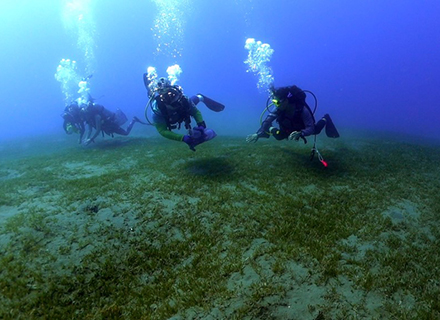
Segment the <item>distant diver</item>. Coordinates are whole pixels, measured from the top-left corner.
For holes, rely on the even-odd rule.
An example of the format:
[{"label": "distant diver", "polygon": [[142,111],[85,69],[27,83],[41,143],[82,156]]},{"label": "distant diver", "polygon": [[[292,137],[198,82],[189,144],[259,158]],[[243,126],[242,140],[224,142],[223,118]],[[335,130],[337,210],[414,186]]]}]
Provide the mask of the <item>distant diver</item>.
[{"label": "distant diver", "polygon": [[119,109],[114,112],[110,111],[103,106],[90,101],[81,108],[82,115],[88,127],[88,132],[87,139],[83,143],[84,145],[88,145],[95,140],[95,139],[100,133],[109,135],[113,137],[116,134],[125,136],[129,135],[135,123],[144,123],[136,117],[133,118],[127,127],[127,129],[123,129],[121,126],[126,123],[128,119],[124,113]]},{"label": "distant diver", "polygon": [[85,130],[85,122],[81,114],[81,111],[77,101],[73,101],[72,103],[65,107],[63,114],[61,115],[63,119],[63,128],[66,133],[70,135],[74,133],[80,133],[79,139],[79,143],[81,144],[84,136]]},{"label": "distant diver", "polygon": [[[80,134],[79,141],[80,144],[87,145],[94,141],[99,134],[106,134],[113,137],[116,134],[125,136],[129,135],[135,123],[138,122],[146,125],[135,116],[125,130],[121,126],[127,122],[127,117],[122,111],[118,109],[114,112],[107,110],[104,106],[94,103],[92,98],[89,101],[85,103],[75,100],[66,107],[62,116],[64,120],[63,127],[67,134],[78,133]],[[86,125],[88,129],[87,137],[84,139],[86,129]]]}]

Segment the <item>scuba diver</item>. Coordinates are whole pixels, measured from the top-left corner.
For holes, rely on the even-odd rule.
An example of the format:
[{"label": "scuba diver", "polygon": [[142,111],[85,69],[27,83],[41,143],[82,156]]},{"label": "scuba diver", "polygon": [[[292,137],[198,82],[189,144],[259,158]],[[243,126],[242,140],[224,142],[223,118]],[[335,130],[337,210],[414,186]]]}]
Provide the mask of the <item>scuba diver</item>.
[{"label": "scuba diver", "polygon": [[[90,75],[81,79],[78,84],[79,90],[76,92],[81,96],[73,101],[66,107],[62,116],[64,120],[63,127],[67,134],[72,134],[73,132],[80,133],[79,144],[89,145],[101,133],[113,136],[117,134],[126,136],[129,135],[133,127],[136,122],[147,124],[134,117],[125,131],[121,126],[128,120],[125,114],[119,109],[115,112],[111,112],[101,105],[95,104],[93,99],[89,92],[88,82],[94,75]],[[87,138],[83,140],[86,123],[88,127]],[[76,76],[76,72],[70,69],[66,71],[72,72]],[[62,64],[58,67],[62,71],[64,70]],[[93,129],[96,130],[92,137]]]},{"label": "scuba diver", "polygon": [[[268,138],[272,135],[278,140],[288,139],[297,141],[301,138],[306,142],[305,136],[316,135],[320,133],[325,126],[326,130],[326,136],[333,138],[338,138],[339,134],[329,115],[325,113],[324,117],[315,124],[314,114],[308,105],[305,100],[306,96],[305,91],[294,85],[288,87],[272,88],[272,103],[277,108],[270,113],[263,122],[258,132],[247,136],[247,142],[256,142],[260,137]],[[275,119],[281,128],[272,127],[272,124]],[[268,106],[265,110],[268,110]]]},{"label": "scuba diver", "polygon": [[81,114],[81,110],[76,100],[69,105],[65,107],[64,112],[61,116],[64,119],[63,126],[64,131],[69,135],[76,133],[80,134],[79,140],[79,144],[81,144],[85,131],[85,122]]},{"label": "scuba diver", "polygon": [[[271,96],[263,113],[269,110],[269,114],[265,119],[256,133],[248,135],[246,139],[247,142],[255,142],[260,138],[269,138],[272,134],[276,140],[281,140],[285,139],[299,141],[300,138],[307,144],[306,136],[315,135],[315,143],[312,149],[312,160],[315,153],[317,153],[320,161],[326,166],[326,164],[316,147],[316,137],[325,126],[326,135],[331,138],[338,138],[339,134],[332,120],[328,114],[325,114],[319,121],[315,123],[314,115],[317,105],[317,101],[316,97],[311,91],[304,90],[294,85],[290,86],[277,88],[271,87]],[[306,102],[306,92],[312,94],[315,99],[315,107],[313,112]],[[279,128],[273,127],[272,124],[274,120],[279,123]],[[269,109],[273,104],[276,108],[271,111]],[[273,103],[268,104],[271,98]]]},{"label": "scuba diver", "polygon": [[[183,94],[183,89],[178,85],[172,85],[170,81],[165,78],[153,79],[149,78],[148,74],[144,73],[143,77],[144,83],[148,93],[149,100],[146,107],[145,114],[148,122],[155,126],[160,135],[168,139],[178,141],[182,141],[187,144],[192,151],[195,151],[195,146],[214,138],[216,134],[212,129],[208,129],[200,111],[196,106],[201,101],[210,109],[214,111],[219,112],[223,110],[225,106],[201,94],[198,94],[189,98]],[[188,134],[181,134],[173,132],[172,130],[181,128],[182,123],[184,123],[184,128],[188,130]],[[147,112],[149,106],[151,106],[152,112],[152,122],[148,119]],[[196,121],[197,126],[192,128],[191,125],[191,117]]]},{"label": "scuba diver", "polygon": [[[124,129],[120,126],[127,122],[127,117],[122,111],[118,109],[114,112],[107,110],[104,106],[94,103],[92,98],[80,108],[81,115],[88,127],[87,139],[82,143],[85,145],[89,145],[100,133],[109,135],[113,137],[117,134],[125,136],[129,135],[135,123],[137,122],[145,124],[136,117],[133,117],[132,121],[128,125],[127,129]],[[96,130],[92,136],[93,129]]]}]

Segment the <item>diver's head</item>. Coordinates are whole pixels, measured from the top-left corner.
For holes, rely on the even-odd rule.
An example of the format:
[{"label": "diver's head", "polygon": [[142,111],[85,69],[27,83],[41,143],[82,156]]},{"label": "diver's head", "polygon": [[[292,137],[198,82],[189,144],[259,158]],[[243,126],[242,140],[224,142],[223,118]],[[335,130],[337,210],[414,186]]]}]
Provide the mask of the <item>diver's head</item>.
[{"label": "diver's head", "polygon": [[158,79],[156,86],[157,86],[156,90],[160,90],[171,86],[171,84],[169,80],[166,78],[162,77]]},{"label": "diver's head", "polygon": [[71,122],[66,122],[64,126],[64,131],[65,129],[66,134],[70,135],[74,133],[76,128],[75,127]]},{"label": "diver's head", "polygon": [[272,92],[272,103],[280,110],[284,110],[286,109],[288,104],[289,104],[288,98],[282,94],[279,94],[281,93],[274,91],[276,92]]},{"label": "diver's head", "polygon": [[[74,132],[73,128],[74,128],[73,124],[75,121],[74,109],[73,109],[72,105],[68,105],[70,106],[66,106],[66,107],[63,114],[61,115],[64,120],[63,124],[63,128],[66,133],[70,135],[71,134]],[[77,104],[76,107],[78,107]]]},{"label": "diver's head", "polygon": [[281,99],[274,97],[272,100],[273,105],[274,105],[280,110],[285,110],[287,106],[288,103],[287,99]]},{"label": "diver's head", "polygon": [[74,133],[78,133],[78,129],[76,125],[75,124],[75,120],[70,114],[66,114],[66,113],[62,115],[64,120],[63,124],[63,128],[66,133],[66,134],[70,135]]},{"label": "diver's head", "polygon": [[296,86],[288,86],[290,87],[271,88],[272,103],[279,109],[282,110],[286,109],[288,104],[304,104],[306,95],[303,90],[302,90]]},{"label": "diver's head", "polygon": [[75,100],[69,104],[66,108],[67,111],[73,115],[74,114],[78,113],[80,109],[77,101]]},{"label": "diver's head", "polygon": [[180,87],[177,87],[173,86],[175,87],[169,87],[164,90],[160,91],[159,97],[160,101],[167,105],[172,105],[177,102],[182,98],[182,89],[181,91]]},{"label": "diver's head", "polygon": [[76,101],[73,101],[73,102],[66,106],[64,110],[64,113],[61,115],[64,120],[67,121],[74,122],[79,120],[80,118],[80,109]]}]

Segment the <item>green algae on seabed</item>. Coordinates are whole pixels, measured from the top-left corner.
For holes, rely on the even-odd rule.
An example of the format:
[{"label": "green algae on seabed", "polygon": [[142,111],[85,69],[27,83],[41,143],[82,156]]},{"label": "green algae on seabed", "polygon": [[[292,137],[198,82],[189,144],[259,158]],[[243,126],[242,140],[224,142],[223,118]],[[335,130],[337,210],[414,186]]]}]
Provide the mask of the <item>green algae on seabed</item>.
[{"label": "green algae on seabed", "polygon": [[53,151],[42,154],[34,153],[3,159],[0,165],[0,290],[0,319],[168,319],[434,319],[440,317],[439,221],[440,203],[440,171],[437,162],[440,157],[440,148],[388,140],[362,139],[320,140],[320,150],[330,165],[325,169],[317,160],[309,162],[309,147],[288,142],[262,141],[248,146],[241,138],[217,138],[192,153],[182,145],[160,139],[135,138],[106,140],[84,149],[73,144]]}]

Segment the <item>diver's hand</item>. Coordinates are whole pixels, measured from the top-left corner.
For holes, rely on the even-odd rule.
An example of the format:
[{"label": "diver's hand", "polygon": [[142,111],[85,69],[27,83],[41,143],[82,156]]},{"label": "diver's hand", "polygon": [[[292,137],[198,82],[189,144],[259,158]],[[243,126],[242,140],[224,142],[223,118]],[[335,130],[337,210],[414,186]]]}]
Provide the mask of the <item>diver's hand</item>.
[{"label": "diver's hand", "polygon": [[206,128],[206,126],[205,126],[199,125],[201,126],[194,127],[193,130],[197,130],[203,132],[204,132],[204,131]]},{"label": "diver's hand", "polygon": [[206,128],[202,126],[198,126],[193,128],[190,134],[191,138],[196,140],[198,139],[205,134],[205,132],[204,134]]},{"label": "diver's hand", "polygon": [[288,139],[291,140],[299,141],[299,140],[302,136],[302,132],[300,131],[296,131],[292,132],[289,136]]},{"label": "diver's hand", "polygon": [[250,143],[253,142],[255,143],[259,139],[258,134],[254,133],[255,134],[251,134],[246,137],[246,142]]},{"label": "diver's hand", "polygon": [[184,135],[182,141],[186,143],[192,151],[196,151],[195,148],[194,143],[195,143],[194,139],[190,136],[188,135]]}]

